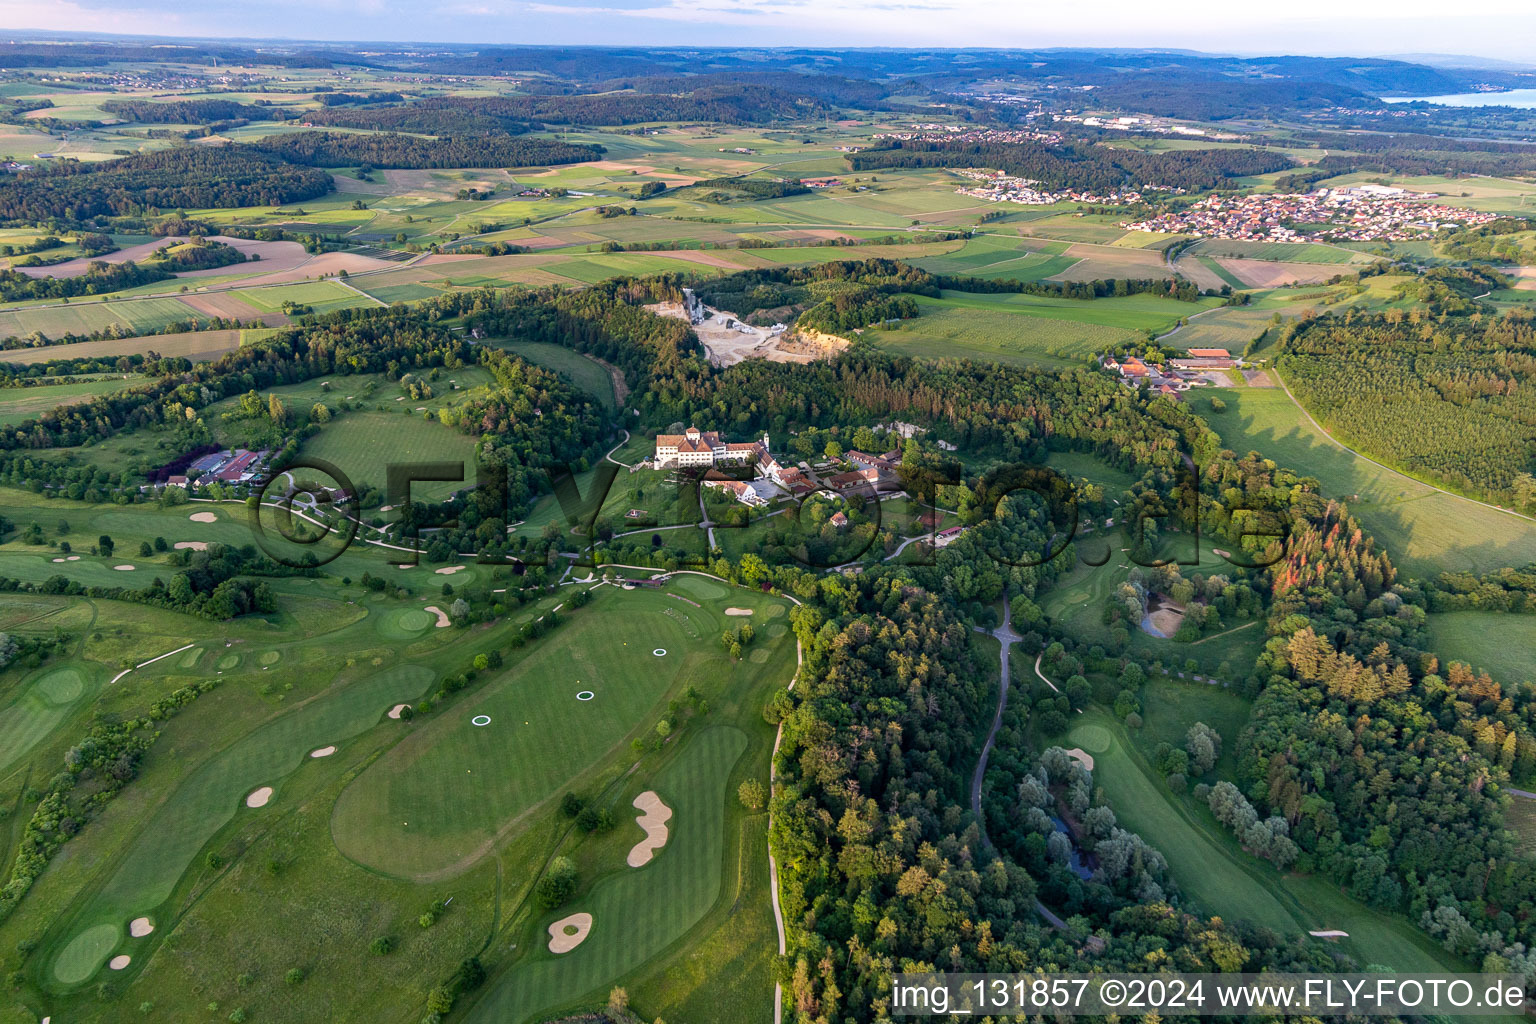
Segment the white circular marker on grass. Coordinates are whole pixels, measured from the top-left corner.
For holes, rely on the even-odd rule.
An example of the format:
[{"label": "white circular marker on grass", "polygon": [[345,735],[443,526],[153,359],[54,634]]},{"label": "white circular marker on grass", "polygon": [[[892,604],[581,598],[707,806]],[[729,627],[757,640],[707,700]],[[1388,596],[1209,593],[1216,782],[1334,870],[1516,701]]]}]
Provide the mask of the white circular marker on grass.
[{"label": "white circular marker on grass", "polygon": [[476,715],[471,720],[472,724],[478,727],[482,727],[491,724],[491,717],[484,715]]},{"label": "white circular marker on grass", "polygon": [[667,652],[666,649],[661,648],[653,649],[653,655],[657,657],[665,656]]},{"label": "white circular marker on grass", "polygon": [[255,790],[248,795],[245,802],[248,808],[259,808],[265,806],[270,800],[273,794],[273,788],[269,786],[264,786]]},{"label": "white circular marker on grass", "polygon": [[594,699],[595,695],[593,691],[585,690],[578,693],[575,698],[581,701],[590,701]]}]

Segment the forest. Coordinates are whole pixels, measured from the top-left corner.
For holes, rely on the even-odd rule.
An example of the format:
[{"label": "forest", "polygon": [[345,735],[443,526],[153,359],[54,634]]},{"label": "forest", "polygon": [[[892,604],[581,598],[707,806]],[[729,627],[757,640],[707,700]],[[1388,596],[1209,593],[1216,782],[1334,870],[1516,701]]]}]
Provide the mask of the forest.
[{"label": "forest", "polygon": [[1536,399],[1530,386],[1536,377],[1536,341],[1530,316],[1516,309],[1502,315],[1431,316],[1415,308],[1368,315],[1350,311],[1299,322],[1284,331],[1278,365],[1297,398],[1343,440],[1403,471],[1465,492],[1528,508],[1536,498],[1532,446],[1536,439]]},{"label": "forest", "polygon": [[1255,149],[1211,149],[1153,153],[1075,143],[1052,146],[1035,143],[958,143],[896,140],[884,148],[866,149],[847,157],[854,171],[870,171],[894,168],[959,167],[989,167],[1051,186],[1107,191],[1121,188],[1202,190],[1222,187],[1233,178],[1284,170],[1294,165],[1284,154]]},{"label": "forest", "polygon": [[496,135],[427,139],[412,135],[327,132],[309,132],[269,136],[252,147],[295,164],[317,167],[371,166],[381,168],[426,169],[477,167],[521,167],[564,164],[600,159],[602,147],[570,144],[556,139],[507,135]]},{"label": "forest", "polygon": [[56,219],[71,221],[184,208],[260,206],[312,200],[331,190],[332,177],[323,171],[294,165],[246,146],[182,147],[148,152],[95,164],[70,161],[0,179],[0,220],[41,221]]}]

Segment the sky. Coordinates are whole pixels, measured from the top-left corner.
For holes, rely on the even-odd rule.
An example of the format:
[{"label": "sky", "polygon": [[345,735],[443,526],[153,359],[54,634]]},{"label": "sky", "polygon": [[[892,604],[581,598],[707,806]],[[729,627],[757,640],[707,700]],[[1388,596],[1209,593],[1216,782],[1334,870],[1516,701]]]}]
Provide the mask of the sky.
[{"label": "sky", "polygon": [[1463,54],[1531,62],[1536,31],[1536,4],[1529,0],[1480,0],[1463,8],[1437,0],[1287,0],[1284,4],[1197,0],[1164,5],[1139,0],[785,0],[0,0],[0,28],[176,36],[358,41],[624,45],[1010,47],[1094,46],[1169,47],[1244,54],[1378,55],[1404,53]]}]

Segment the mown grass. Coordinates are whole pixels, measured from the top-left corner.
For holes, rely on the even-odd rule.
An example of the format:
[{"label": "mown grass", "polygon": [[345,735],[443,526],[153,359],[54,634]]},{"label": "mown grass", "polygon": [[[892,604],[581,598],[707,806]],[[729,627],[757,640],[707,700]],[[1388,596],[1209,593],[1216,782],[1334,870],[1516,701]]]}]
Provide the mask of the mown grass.
[{"label": "mown grass", "polygon": [[[1398,564],[1413,572],[1434,574],[1452,568],[1483,572],[1504,566],[1527,564],[1536,560],[1536,524],[1452,495],[1437,492],[1428,485],[1350,454],[1316,429],[1281,387],[1194,391],[1187,396],[1192,408],[1207,419],[1227,447],[1241,454],[1253,449],[1300,474],[1317,478],[1325,495],[1347,501],[1351,511]],[[1224,413],[1211,413],[1210,399],[1220,398],[1229,406]]]},{"label": "mown grass", "polygon": [[1479,670],[1485,670],[1506,686],[1524,682],[1536,682],[1536,617],[1518,614],[1469,610],[1438,613],[1428,615],[1427,622],[1435,653],[1444,661],[1454,660],[1466,663]]}]

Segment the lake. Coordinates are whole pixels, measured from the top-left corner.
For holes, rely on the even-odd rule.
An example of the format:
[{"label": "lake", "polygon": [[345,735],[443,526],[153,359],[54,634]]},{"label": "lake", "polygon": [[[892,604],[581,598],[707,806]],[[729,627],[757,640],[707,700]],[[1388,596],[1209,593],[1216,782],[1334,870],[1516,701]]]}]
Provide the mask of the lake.
[{"label": "lake", "polygon": [[1536,87],[1498,92],[1483,92],[1420,97],[1383,97],[1387,102],[1394,103],[1423,102],[1442,105],[1461,107],[1488,106],[1503,106],[1523,108],[1536,108]]}]

